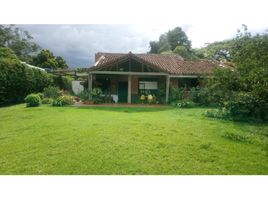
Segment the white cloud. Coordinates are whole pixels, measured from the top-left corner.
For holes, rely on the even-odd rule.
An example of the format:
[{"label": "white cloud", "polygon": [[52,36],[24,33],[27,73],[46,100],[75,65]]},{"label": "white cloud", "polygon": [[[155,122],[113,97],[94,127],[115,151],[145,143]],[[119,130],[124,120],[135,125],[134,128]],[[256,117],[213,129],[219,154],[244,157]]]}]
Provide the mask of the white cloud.
[{"label": "white cloud", "polygon": [[[177,0],[153,1],[136,0],[135,2],[128,2],[124,0],[103,1],[105,0],[91,1],[76,0],[71,2],[67,0],[64,4],[64,9],[62,9],[62,2],[60,2],[50,0],[39,9],[38,6],[34,0],[26,0],[32,4],[37,6],[36,10],[32,7],[23,7],[24,1],[18,2],[16,7],[12,7],[17,15],[10,15],[9,9],[3,9],[0,13],[0,18],[10,20],[5,23],[13,23],[16,21],[20,23],[27,22],[38,24],[39,23],[67,23],[63,25],[24,25],[23,27],[29,31],[43,48],[49,48],[57,55],[63,56],[71,66],[88,66],[93,64],[94,53],[99,51],[118,52],[148,52],[149,41],[158,39],[161,34],[177,26],[181,26],[192,42],[193,47],[198,47],[202,46],[206,43],[227,39],[235,36],[237,29],[241,27],[241,24],[247,24],[250,32],[261,32],[268,29],[267,19],[268,19],[267,5],[266,0],[226,0],[222,1],[210,0],[205,0],[199,1],[193,0],[181,1]],[[5,7],[11,7],[12,1],[6,1]],[[68,23],[80,23],[77,25],[68,25]],[[81,25],[81,23],[90,23],[93,25]],[[95,25],[107,23],[107,25]],[[49,2],[53,3],[52,8]],[[133,24],[131,25],[122,25],[124,24]]]}]

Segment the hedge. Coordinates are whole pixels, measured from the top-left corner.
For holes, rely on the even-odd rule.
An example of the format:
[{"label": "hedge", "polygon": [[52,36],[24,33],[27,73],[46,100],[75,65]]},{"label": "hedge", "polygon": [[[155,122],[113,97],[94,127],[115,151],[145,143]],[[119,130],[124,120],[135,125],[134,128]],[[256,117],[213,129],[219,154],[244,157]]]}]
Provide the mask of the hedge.
[{"label": "hedge", "polygon": [[33,93],[42,92],[44,88],[52,84],[52,79],[51,75],[43,71],[37,69],[31,68],[26,65],[21,63],[10,49],[6,48],[0,48],[0,105],[22,102],[27,94]]}]

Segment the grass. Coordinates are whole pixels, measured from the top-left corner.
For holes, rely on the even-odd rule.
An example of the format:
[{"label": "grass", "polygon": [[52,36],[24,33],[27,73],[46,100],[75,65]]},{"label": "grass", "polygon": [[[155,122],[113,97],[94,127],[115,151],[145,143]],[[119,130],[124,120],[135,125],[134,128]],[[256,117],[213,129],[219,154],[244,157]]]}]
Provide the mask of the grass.
[{"label": "grass", "polygon": [[186,109],[162,108],[114,108],[96,107],[88,108],[43,106],[34,108],[26,108],[23,104],[14,106],[0,108],[0,174],[268,174],[268,124],[257,124],[241,123],[208,118],[202,115],[206,109],[202,108]]}]

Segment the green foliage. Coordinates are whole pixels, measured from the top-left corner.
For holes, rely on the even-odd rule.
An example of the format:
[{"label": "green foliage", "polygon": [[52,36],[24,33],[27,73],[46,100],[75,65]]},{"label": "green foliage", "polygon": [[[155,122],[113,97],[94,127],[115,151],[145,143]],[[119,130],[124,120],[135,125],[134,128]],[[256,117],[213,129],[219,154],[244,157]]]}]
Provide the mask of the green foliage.
[{"label": "green foliage", "polygon": [[159,48],[158,53],[166,52],[167,51],[171,51],[171,48],[167,38],[166,34],[162,34],[159,39]]},{"label": "green foliage", "polygon": [[44,97],[43,93],[39,92],[40,93],[36,93],[40,98],[42,101]]},{"label": "green foliage", "polygon": [[179,100],[181,100],[185,98],[186,96],[186,92],[185,88],[177,88],[171,85],[170,86],[169,101],[172,102]]},{"label": "green foliage", "polygon": [[204,116],[212,118],[223,119],[229,119],[229,112],[228,112],[225,108],[221,109],[207,110],[204,114]]},{"label": "green foliage", "polygon": [[182,29],[181,27],[177,27],[172,30],[169,30],[166,34],[167,39],[170,46],[170,48],[172,51],[178,46],[182,46],[189,50],[191,49],[191,42],[188,38],[186,34]]},{"label": "green foliage", "polygon": [[83,91],[78,94],[78,95],[83,102],[85,102],[89,100],[90,98],[90,92],[87,90],[83,90]]},{"label": "green foliage", "polygon": [[55,75],[53,77],[53,82],[56,87],[58,87],[63,90],[66,90],[70,92],[72,91],[72,79],[73,81],[72,77],[67,76]]},{"label": "green foliage", "polygon": [[57,59],[51,51],[47,49],[42,49],[37,55],[32,58],[32,60],[31,64],[32,64],[39,67],[49,69],[63,69],[68,68],[68,67],[65,61],[62,57],[58,56]]},{"label": "green foliage", "polygon": [[16,56],[21,60],[28,62],[31,60],[31,54],[37,52],[40,47],[35,43],[33,42],[33,38],[28,32],[23,30],[19,28],[14,25],[0,25],[0,47],[6,47],[12,49]]},{"label": "green foliage", "polygon": [[40,92],[46,87],[52,84],[52,80],[51,75],[47,73],[37,69],[31,68],[21,63],[13,52],[9,49],[0,47],[0,104],[6,104],[20,102],[24,99],[26,95],[31,93]]},{"label": "green foliage", "polygon": [[101,98],[102,90],[99,88],[95,88],[91,91],[92,99],[93,103],[96,104],[103,103],[103,99]]},{"label": "green foliage", "polygon": [[[192,174],[199,175],[203,174],[246,175],[268,175],[268,124],[241,123],[228,121],[214,120],[201,116],[206,109],[201,108],[185,109],[178,109],[170,107],[105,107],[99,106],[85,109],[67,106],[57,108],[45,105],[38,107],[25,109],[25,104],[0,108],[0,120],[1,134],[0,157],[1,162],[0,175],[14,174],[23,175],[60,174],[64,175],[73,174],[82,175],[133,174],[146,175],[150,174],[173,175]],[[251,142],[235,142],[222,136],[227,132],[240,135],[247,135]]]},{"label": "green foliage", "polygon": [[[187,55],[186,53],[187,57],[190,53],[191,47],[191,42],[188,38],[184,31],[179,27],[177,27],[172,30],[170,30],[166,33],[165,34],[161,34],[158,41],[152,41],[148,44],[150,44],[150,53],[165,53],[167,52],[172,53],[174,49],[178,46],[182,46],[186,49]],[[174,53],[178,53],[179,52],[178,48],[177,51]],[[185,53],[185,51],[181,52],[184,53]]]},{"label": "green foliage", "polygon": [[196,105],[193,101],[187,100],[180,100],[176,102],[176,107],[181,108],[192,108],[196,106]]},{"label": "green foliage", "polygon": [[246,32],[246,27],[244,33],[239,33],[234,41],[231,51],[231,55],[236,67],[235,69],[228,68],[228,69],[217,70],[212,77],[207,80],[207,87],[212,100],[228,110],[233,119],[240,119],[253,118],[257,119],[268,120],[268,72],[267,68],[268,64],[268,58],[267,54],[268,48],[268,33],[254,35],[252,37],[250,33]]},{"label": "green foliage", "polygon": [[66,62],[61,56],[57,56],[56,59],[58,68],[63,69],[67,69],[68,67],[67,63]]},{"label": "green foliage", "polygon": [[31,95],[27,95],[25,99],[25,100],[27,107],[35,107],[41,105],[41,99],[39,95],[37,94],[29,94]]},{"label": "green foliage", "polygon": [[43,98],[42,100],[42,104],[52,104],[53,103],[53,99],[51,98]]},{"label": "green foliage", "polygon": [[173,51],[173,53],[177,54],[181,56],[186,59],[193,60],[197,60],[198,58],[191,50],[187,49],[187,47],[180,45],[178,45]]},{"label": "green foliage", "polygon": [[157,54],[159,50],[159,42],[157,41],[150,41],[149,45],[150,43],[150,53],[152,53]]},{"label": "green foliage", "polygon": [[208,59],[220,61],[231,61],[232,57],[231,54],[230,50],[231,51],[234,40],[232,38],[231,40],[227,40],[219,42],[216,42],[209,44],[205,47],[199,49],[195,49],[194,51],[196,56],[202,59]]},{"label": "green foliage", "polygon": [[50,86],[51,87],[44,88],[44,89],[43,93],[45,98],[50,98],[55,99],[61,96],[62,94],[62,93],[58,87]]},{"label": "green foliage", "polygon": [[239,134],[231,132],[225,132],[223,136],[223,137],[231,140],[237,142],[249,142],[249,137],[247,135],[243,134]]},{"label": "green foliage", "polygon": [[75,102],[73,97],[68,95],[64,95],[59,97],[58,98],[53,100],[52,105],[55,106],[61,106],[59,107],[64,106],[73,105],[74,103]]}]

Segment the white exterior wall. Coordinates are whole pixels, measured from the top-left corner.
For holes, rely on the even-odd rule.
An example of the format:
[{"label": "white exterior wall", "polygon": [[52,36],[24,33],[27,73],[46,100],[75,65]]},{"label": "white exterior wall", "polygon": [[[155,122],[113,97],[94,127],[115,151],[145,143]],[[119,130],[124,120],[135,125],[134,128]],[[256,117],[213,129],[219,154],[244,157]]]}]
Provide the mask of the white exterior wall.
[{"label": "white exterior wall", "polygon": [[75,92],[73,93],[77,95],[77,94],[81,93],[84,89],[84,88],[80,83],[83,81],[72,81],[72,91]]}]

